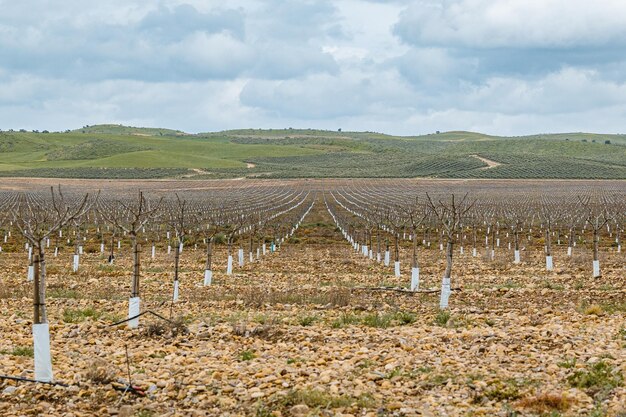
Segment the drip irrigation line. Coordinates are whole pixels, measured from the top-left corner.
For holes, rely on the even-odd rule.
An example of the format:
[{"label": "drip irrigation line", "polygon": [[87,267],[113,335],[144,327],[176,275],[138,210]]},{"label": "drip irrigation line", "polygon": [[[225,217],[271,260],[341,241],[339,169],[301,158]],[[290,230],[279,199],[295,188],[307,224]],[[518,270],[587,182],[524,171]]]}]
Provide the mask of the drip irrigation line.
[{"label": "drip irrigation line", "polygon": [[161,315],[150,310],[149,310],[142,312],[139,314],[128,318],[123,320],[109,325],[108,327],[112,327],[121,324],[128,322],[137,318],[145,314],[151,314],[169,323],[172,323],[172,321],[162,316]]},{"label": "drip irrigation line", "polygon": [[24,382],[40,383],[55,386],[69,387],[70,385],[59,382],[49,381],[44,381],[33,379],[23,377],[19,377],[4,375],[0,375],[0,379],[13,380],[13,381]]}]

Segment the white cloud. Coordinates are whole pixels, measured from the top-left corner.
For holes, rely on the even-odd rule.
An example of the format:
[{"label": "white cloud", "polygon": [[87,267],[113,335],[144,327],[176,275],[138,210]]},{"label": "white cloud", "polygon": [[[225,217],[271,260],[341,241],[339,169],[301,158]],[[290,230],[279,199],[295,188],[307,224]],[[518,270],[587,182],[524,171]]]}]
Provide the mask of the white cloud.
[{"label": "white cloud", "polygon": [[456,45],[475,48],[525,47],[537,47],[556,48],[592,46],[610,44],[626,45],[626,3],[620,0],[597,0],[591,3],[586,0],[465,0],[420,0],[414,2],[402,13],[401,18],[396,27],[396,31],[406,42],[416,45],[432,45],[447,46]]}]

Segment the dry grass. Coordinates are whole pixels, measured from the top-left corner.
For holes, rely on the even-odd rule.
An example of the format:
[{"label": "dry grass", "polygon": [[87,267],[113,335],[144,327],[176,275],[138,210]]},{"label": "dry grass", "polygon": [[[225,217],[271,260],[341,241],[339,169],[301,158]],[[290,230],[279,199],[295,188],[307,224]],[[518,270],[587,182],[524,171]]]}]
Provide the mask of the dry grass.
[{"label": "dry grass", "polygon": [[555,411],[566,411],[571,406],[572,402],[568,397],[562,394],[547,393],[543,393],[530,397],[522,398],[516,403],[519,407],[530,410],[539,414],[549,413]]}]

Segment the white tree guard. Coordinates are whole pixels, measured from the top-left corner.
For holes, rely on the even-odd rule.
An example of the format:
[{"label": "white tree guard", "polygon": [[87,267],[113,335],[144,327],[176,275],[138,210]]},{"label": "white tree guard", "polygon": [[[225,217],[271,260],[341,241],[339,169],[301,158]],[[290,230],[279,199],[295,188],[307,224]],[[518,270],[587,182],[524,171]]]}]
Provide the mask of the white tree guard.
[{"label": "white tree guard", "polygon": [[155,257],[155,252],[156,250],[154,245],[152,245],[151,252],[151,258],[154,259]]},{"label": "white tree guard", "polygon": [[387,266],[391,265],[390,264],[390,253],[387,249],[387,251],[385,251],[384,261],[384,265]]},{"label": "white tree guard", "polygon": [[515,250],[514,253],[514,263],[519,264],[521,260],[520,259],[520,252],[519,250]]},{"label": "white tree guard", "polygon": [[33,265],[29,265],[28,267],[27,276],[27,281],[32,282],[34,279],[34,267]]},{"label": "white tree guard", "polygon": [[400,261],[395,261],[394,264],[394,273],[396,277],[400,277],[401,276],[400,269]]},{"label": "white tree guard", "polygon": [[478,249],[474,248],[472,250],[472,256],[475,257],[477,256],[477,250]]},{"label": "white tree guard", "polygon": [[175,302],[179,300],[179,281],[175,279],[174,284],[173,301]]},{"label": "white tree guard", "polygon": [[[140,314],[140,297],[129,297],[129,303],[128,318],[134,317]],[[128,327],[132,329],[137,328],[139,324],[139,316],[128,321]]]},{"label": "white tree guard", "polygon": [[593,268],[593,277],[596,278],[600,276],[600,265],[599,260],[593,260],[592,264]]},{"label": "white tree guard", "polygon": [[554,269],[553,264],[553,260],[552,256],[546,256],[546,270],[551,271]]},{"label": "white tree guard", "polygon": [[267,244],[263,243],[262,248],[262,254],[265,255],[266,255],[266,245]]},{"label": "white tree guard", "polygon": [[82,255],[83,253],[83,246],[81,245],[80,244],[78,248],[79,250],[79,255]]},{"label": "white tree guard", "polygon": [[79,267],[79,256],[78,254],[74,254],[73,257],[73,272],[77,272]]},{"label": "white tree guard", "polygon": [[50,348],[50,344],[49,323],[42,323],[40,324],[33,324],[32,328],[34,347],[34,363],[35,367],[34,374],[36,380],[44,382],[51,382],[53,378],[52,366]]},{"label": "white tree guard", "polygon": [[233,259],[232,255],[228,255],[227,266],[227,275],[231,275],[233,270]]},{"label": "white tree guard", "polygon": [[451,293],[450,282],[450,278],[443,278],[442,283],[440,301],[440,309],[444,309],[448,308],[448,306],[449,298]]},{"label": "white tree guard", "polygon": [[206,269],[204,272],[204,286],[210,286],[212,282],[212,270]]},{"label": "white tree guard", "polygon": [[419,278],[420,272],[419,267],[412,267],[411,282],[410,289],[411,291],[415,291],[419,290]]},{"label": "white tree guard", "polygon": [[243,267],[244,265],[244,251],[243,249],[239,249],[238,252],[238,263],[239,267]]}]

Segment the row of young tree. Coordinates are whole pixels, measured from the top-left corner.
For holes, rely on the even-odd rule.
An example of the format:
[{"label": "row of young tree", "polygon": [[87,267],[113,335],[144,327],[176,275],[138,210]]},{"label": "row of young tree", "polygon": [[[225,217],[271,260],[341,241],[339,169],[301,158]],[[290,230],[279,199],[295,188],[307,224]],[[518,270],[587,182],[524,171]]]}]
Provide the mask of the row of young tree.
[{"label": "row of young tree", "polygon": [[522,200],[502,197],[498,198],[455,193],[448,194],[432,192],[398,194],[389,189],[379,188],[343,187],[325,194],[326,207],[346,239],[365,257],[388,266],[393,262],[394,276],[401,277],[400,253],[403,246],[410,246],[411,276],[409,288],[413,291],[419,291],[419,251],[436,245],[445,253],[446,267],[442,279],[440,307],[447,308],[450,291],[450,282],[455,248],[461,256],[470,247],[472,256],[476,257],[483,246],[486,260],[494,260],[498,248],[505,247],[513,263],[521,264],[521,250],[531,251],[537,246],[542,246],[545,254],[545,268],[549,271],[554,269],[554,246],[567,245],[567,256],[572,257],[576,247],[590,247],[589,260],[594,278],[601,277],[600,258],[601,250],[621,253],[621,241],[626,213],[626,202],[623,194],[596,193],[572,194],[567,200],[551,198],[544,194],[528,195]]},{"label": "row of young tree", "polygon": [[17,249],[22,245],[28,256],[28,271],[26,279],[33,282],[33,333],[36,380],[52,381],[52,368],[48,319],[46,307],[46,262],[48,255],[58,257],[61,248],[74,247],[72,270],[78,271],[81,256],[84,252],[83,245],[96,239],[100,241],[100,250],[106,262],[113,263],[120,251],[129,249],[133,262],[132,280],[128,304],[128,327],[137,328],[141,311],[141,278],[143,245],[150,245],[153,259],[160,243],[167,243],[167,253],[174,251],[174,268],[172,272],[172,303],[179,299],[179,273],[180,257],[186,245],[203,245],[206,255],[202,285],[212,285],[214,245],[221,242],[226,246],[227,260],[226,276],[233,273],[233,249],[238,243],[239,267],[244,265],[244,245],[248,248],[250,263],[274,251],[295,232],[314,203],[315,197],[310,191],[291,187],[225,190],[213,195],[176,194],[168,197],[147,196],[142,190],[132,194],[117,196],[97,192],[91,193],[67,192],[59,186],[46,192],[26,193],[7,193],[0,195],[0,231],[4,232],[3,243]]}]

